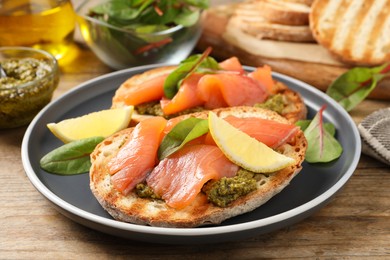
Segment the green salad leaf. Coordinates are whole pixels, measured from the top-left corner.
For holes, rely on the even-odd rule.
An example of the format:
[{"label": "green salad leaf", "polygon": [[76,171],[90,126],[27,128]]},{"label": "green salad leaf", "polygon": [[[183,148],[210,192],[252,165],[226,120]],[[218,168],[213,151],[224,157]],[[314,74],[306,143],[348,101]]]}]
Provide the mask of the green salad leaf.
[{"label": "green salad leaf", "polygon": [[326,93],[335,100],[348,111],[352,110],[353,108],[366,98],[383,78],[390,75],[390,64],[388,63],[381,66],[370,68],[366,68],[360,67],[354,68],[339,76],[328,88]]},{"label": "green salad leaf", "polygon": [[199,20],[200,16],[200,12],[196,10],[195,11],[190,9],[182,9],[184,10],[180,13],[176,15],[177,16],[173,18],[173,22],[176,24],[180,24],[186,27],[188,27],[194,24]]},{"label": "green salad leaf", "polygon": [[105,139],[102,137],[92,137],[71,142],[61,146],[53,150],[47,154],[40,160],[40,164],[41,168],[50,173],[62,175],[73,175],[88,172],[91,166],[90,157],[90,153],[95,149],[96,145],[103,141]]},{"label": "green salad leaf", "polygon": [[159,161],[167,157],[175,152],[181,148],[187,143],[205,134],[209,131],[208,123],[208,119],[202,119],[191,117],[180,122],[172,128],[172,129],[163,139],[159,147],[158,151],[158,155]]},{"label": "green salad leaf", "polygon": [[94,13],[94,14],[105,15],[109,18],[107,19],[119,20],[117,21],[124,20],[122,21],[135,19],[140,16],[140,14],[154,2],[153,0],[139,1],[132,1],[132,5],[128,0],[112,0],[93,7],[90,11]]},{"label": "green salad leaf", "polygon": [[[305,131],[312,121],[313,120],[299,120],[294,124],[300,127],[302,131]],[[336,132],[335,126],[331,123],[323,123],[324,129],[326,131],[332,136],[334,136]]]},{"label": "green salad leaf", "polygon": [[203,54],[197,54],[190,57],[182,61],[179,65],[174,71],[169,74],[164,83],[164,95],[170,99],[174,97],[178,91],[182,81],[189,76],[194,72],[198,70],[204,71],[205,69],[214,70],[218,70],[219,66],[218,62],[213,58],[208,56],[211,51],[211,48],[207,48]]},{"label": "green salad leaf", "polygon": [[200,16],[200,11],[209,7],[209,0],[124,0],[111,0],[104,3],[97,5],[89,10],[89,16],[98,18],[108,23],[119,27],[128,28],[129,25],[139,27],[146,25],[156,25],[156,28],[161,28],[157,25],[163,25],[170,26],[175,25],[192,26],[197,22]]},{"label": "green salad leaf", "polygon": [[[334,126],[332,127],[328,125],[327,127],[324,126],[323,117],[323,112],[327,106],[323,106],[307,126],[305,122],[302,124],[305,128],[304,133],[308,143],[308,147],[306,153],[305,160],[310,163],[320,163],[329,162],[339,158],[343,150],[341,145],[334,136],[335,132]],[[302,123],[298,123],[299,126]]]}]

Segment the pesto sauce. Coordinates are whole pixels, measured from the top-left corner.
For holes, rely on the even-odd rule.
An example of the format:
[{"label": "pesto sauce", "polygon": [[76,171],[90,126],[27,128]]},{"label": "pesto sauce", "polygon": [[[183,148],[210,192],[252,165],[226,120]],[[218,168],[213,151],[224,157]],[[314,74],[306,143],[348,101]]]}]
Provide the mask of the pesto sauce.
[{"label": "pesto sauce", "polygon": [[229,178],[224,177],[217,181],[211,182],[205,186],[203,190],[207,195],[209,201],[216,205],[220,207],[227,207],[231,203],[236,200],[240,197],[244,196],[257,189],[257,182],[255,176],[257,175],[254,173],[240,168],[236,176]]},{"label": "pesto sauce", "polygon": [[135,190],[136,193],[139,197],[144,198],[157,199],[161,199],[161,197],[154,193],[154,191],[148,186],[144,183],[140,183],[136,185]]},{"label": "pesto sauce", "polygon": [[40,60],[32,58],[24,58],[22,59],[10,59],[2,61],[0,63],[7,76],[0,79],[0,83],[1,89],[7,89],[16,87],[20,86],[25,83],[31,82],[37,79],[43,78],[51,72],[51,68],[49,64],[43,60]]},{"label": "pesto sauce", "polygon": [[153,102],[149,102],[138,105],[134,108],[137,112],[138,114],[143,115],[148,115],[161,116],[167,119],[169,119],[174,117],[191,113],[200,112],[206,110],[202,107],[196,107],[184,110],[180,112],[170,115],[165,115],[162,110],[160,103],[157,101],[151,101]]},{"label": "pesto sauce", "polygon": [[281,94],[277,94],[270,97],[263,103],[258,103],[253,106],[267,109],[277,112],[278,114],[282,114],[283,112],[283,110],[286,105]]},{"label": "pesto sauce", "polygon": [[32,119],[46,104],[50,102],[53,92],[57,85],[59,79],[57,74],[51,76],[52,69],[47,61],[33,58],[24,58],[20,59],[10,59],[1,61],[0,64],[6,73],[7,77],[0,78],[0,128],[8,128],[17,127],[29,123]]}]

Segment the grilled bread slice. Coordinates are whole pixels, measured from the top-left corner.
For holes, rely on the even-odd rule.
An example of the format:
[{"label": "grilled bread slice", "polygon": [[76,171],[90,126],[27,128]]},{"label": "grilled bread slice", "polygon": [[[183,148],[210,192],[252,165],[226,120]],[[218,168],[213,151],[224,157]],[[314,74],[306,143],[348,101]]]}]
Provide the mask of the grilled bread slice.
[{"label": "grilled bread slice", "polygon": [[[283,108],[280,114],[286,118],[293,123],[299,120],[306,118],[307,110],[306,106],[300,94],[293,90],[289,88],[281,82],[275,81],[274,86],[270,94],[271,95],[281,94],[283,102]],[[165,67],[162,67],[150,70],[140,74],[132,76],[127,80],[117,89],[112,101],[112,108],[117,108],[129,105],[124,102],[122,97],[126,94],[128,89],[138,85],[155,77],[170,73],[172,71],[177,67],[174,66],[169,66]],[[137,105],[135,111],[133,115],[133,123],[139,121],[148,116],[137,113]]]},{"label": "grilled bread slice", "polygon": [[252,0],[256,7],[259,12],[258,16],[261,16],[272,23],[290,25],[292,26],[297,25],[308,25],[309,21],[310,6],[303,3],[296,2],[283,0]]},{"label": "grilled bread slice", "polygon": [[[116,190],[110,182],[110,175],[107,169],[107,164],[112,156],[118,151],[133,130],[133,128],[129,128],[119,132],[108,138],[98,145],[91,155],[92,166],[90,170],[90,187],[94,195],[105,210],[114,218],[121,221],[143,225],[166,227],[194,227],[213,224],[219,224],[223,221],[232,217],[252,211],[268,201],[290,183],[293,177],[297,175],[302,167],[301,165],[304,160],[307,143],[302,131],[298,131],[293,140],[279,147],[277,151],[286,155],[294,159],[295,163],[288,167],[268,175],[259,174],[259,178],[257,178],[257,188],[250,193],[241,197],[234,201],[226,207],[222,207],[216,206],[208,201],[207,196],[202,192],[198,194],[194,202],[188,206],[180,210],[169,207],[163,200],[144,198],[139,198],[133,190],[126,196]],[[259,117],[278,121],[284,123],[289,123],[286,119],[272,111],[259,108],[249,107],[234,107],[213,110],[217,115],[221,117],[232,115],[239,117]],[[200,118],[207,118],[208,113],[204,111],[188,115],[182,116],[183,119],[192,116]]]},{"label": "grilled bread slice", "polygon": [[283,0],[284,2],[288,2],[295,3],[304,4],[308,6],[311,6],[314,0]]},{"label": "grilled bread slice", "polygon": [[239,15],[234,15],[229,21],[230,24],[246,33],[255,37],[259,39],[266,39],[279,41],[296,42],[314,42],[313,36],[309,26],[294,26],[272,23],[260,17],[257,17],[251,21],[249,16],[244,16],[242,11]]},{"label": "grilled bread slice", "polygon": [[299,42],[315,42],[309,26],[309,16],[310,8],[308,5],[301,3],[288,1],[262,0],[253,0],[238,4],[230,21],[230,24],[255,37],[261,39],[268,39],[280,41]]},{"label": "grilled bread slice", "polygon": [[367,1],[363,0],[347,1],[325,0],[315,0],[312,6],[312,10],[310,14],[310,24],[313,34],[317,41],[343,62],[358,65],[375,65],[384,63],[390,61],[390,0],[373,0]]}]

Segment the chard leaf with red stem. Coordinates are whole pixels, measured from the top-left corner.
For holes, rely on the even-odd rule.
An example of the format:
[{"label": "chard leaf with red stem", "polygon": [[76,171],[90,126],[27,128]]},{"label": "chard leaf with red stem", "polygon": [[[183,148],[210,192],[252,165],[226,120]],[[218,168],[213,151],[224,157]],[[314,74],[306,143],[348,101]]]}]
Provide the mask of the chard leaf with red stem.
[{"label": "chard leaf with red stem", "polygon": [[305,136],[308,142],[308,148],[307,148],[305,160],[310,163],[329,162],[339,158],[343,151],[342,147],[338,141],[334,138],[330,132],[325,129],[323,119],[323,112],[326,107],[324,104],[315,116],[309,125],[304,131]]},{"label": "chard leaf with red stem", "polygon": [[165,97],[171,99],[175,96],[179,89],[182,81],[188,77],[198,69],[206,69],[206,68],[215,70],[219,69],[219,65],[212,57],[208,57],[212,50],[210,47],[205,50],[203,54],[199,54],[191,56],[181,62],[177,68],[169,74],[165,81],[163,86],[164,92]]},{"label": "chard leaf with red stem", "polygon": [[390,63],[388,63],[377,67],[369,68],[358,67],[350,70],[343,74],[334,81],[328,88],[326,93],[335,100],[348,111],[350,111],[357,105],[366,98],[383,78],[390,75]]}]

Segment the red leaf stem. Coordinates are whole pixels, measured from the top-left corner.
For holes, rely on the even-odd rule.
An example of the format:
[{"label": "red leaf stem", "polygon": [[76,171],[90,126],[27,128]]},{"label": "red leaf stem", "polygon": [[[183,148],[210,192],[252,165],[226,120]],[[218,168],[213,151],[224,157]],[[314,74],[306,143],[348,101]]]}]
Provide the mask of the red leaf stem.
[{"label": "red leaf stem", "polygon": [[198,66],[200,64],[208,57],[212,50],[212,47],[208,46],[210,47],[207,47],[205,51],[202,54],[202,55],[197,62],[188,73],[187,77],[193,73]]},{"label": "red leaf stem", "polygon": [[160,16],[162,16],[164,13],[155,2],[153,5],[153,6],[156,13]]},{"label": "red leaf stem", "polygon": [[320,150],[321,156],[319,157],[322,157],[322,154],[324,150],[324,135],[323,118],[323,112],[326,108],[326,105],[323,105],[318,112],[319,118],[319,126],[320,140]]},{"label": "red leaf stem", "polygon": [[154,48],[157,48],[169,43],[173,41],[173,39],[169,37],[169,38],[164,39],[160,41],[143,46],[135,50],[133,53],[136,55],[143,53],[150,50]]}]

